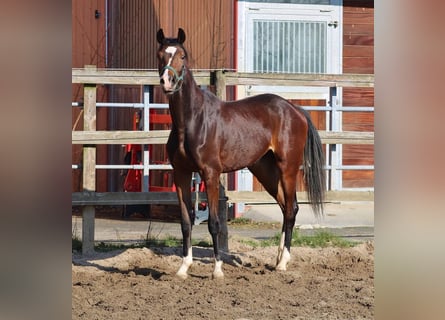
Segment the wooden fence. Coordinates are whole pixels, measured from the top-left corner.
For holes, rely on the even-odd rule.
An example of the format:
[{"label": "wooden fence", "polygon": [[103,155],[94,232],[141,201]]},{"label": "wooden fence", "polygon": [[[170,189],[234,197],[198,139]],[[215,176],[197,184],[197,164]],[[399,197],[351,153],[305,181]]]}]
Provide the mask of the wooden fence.
[{"label": "wooden fence", "polygon": [[[88,65],[84,69],[72,69],[72,83],[78,83],[84,86],[83,112],[84,120],[84,131],[72,131],[72,144],[83,144],[83,192],[72,193],[72,205],[83,205],[82,216],[82,253],[87,254],[94,251],[94,229],[95,205],[154,204],[177,204],[177,199],[173,192],[127,192],[95,193],[96,175],[96,144],[165,144],[169,134],[168,130],[146,132],[138,131],[96,131],[96,84],[159,85],[159,76],[157,71],[133,70],[100,70]],[[225,101],[227,85],[271,85],[336,87],[374,87],[374,75],[359,75],[347,74],[339,75],[317,74],[270,74],[225,72],[221,70],[212,72],[194,71],[194,76],[198,85],[216,85],[217,95]],[[374,144],[374,132],[333,132],[319,131],[322,141],[326,144]],[[228,191],[220,196],[221,203],[224,207],[225,201],[234,202],[259,203],[273,202],[272,198],[265,192],[238,192]],[[327,201],[355,200],[373,200],[373,192],[327,191]],[[227,248],[227,241],[226,210],[220,211],[223,224],[222,247]],[[303,201],[307,200],[305,192],[300,192],[297,197]],[[199,193],[193,196],[205,201],[205,194]]]}]

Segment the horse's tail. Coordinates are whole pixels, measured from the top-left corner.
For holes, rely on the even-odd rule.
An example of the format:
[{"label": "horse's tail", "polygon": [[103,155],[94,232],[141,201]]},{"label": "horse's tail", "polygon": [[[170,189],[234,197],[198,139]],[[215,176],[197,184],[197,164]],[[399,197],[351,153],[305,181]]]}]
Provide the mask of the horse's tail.
[{"label": "horse's tail", "polygon": [[316,216],[318,217],[323,214],[323,202],[325,197],[326,185],[325,171],[324,166],[325,160],[322,148],[321,140],[319,135],[311,120],[310,115],[306,111],[302,109],[308,124],[308,133],[306,143],[304,149],[303,169],[304,177],[304,182],[307,192],[309,201]]}]

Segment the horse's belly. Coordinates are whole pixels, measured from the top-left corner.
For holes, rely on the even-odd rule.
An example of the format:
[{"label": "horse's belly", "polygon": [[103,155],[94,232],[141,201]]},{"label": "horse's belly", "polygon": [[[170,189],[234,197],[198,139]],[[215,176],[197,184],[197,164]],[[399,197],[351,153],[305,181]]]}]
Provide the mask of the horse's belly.
[{"label": "horse's belly", "polygon": [[223,168],[223,172],[230,172],[242,169],[250,166],[261,158],[269,149],[269,144],[261,146],[259,145],[241,146],[237,146],[230,149],[221,151],[220,156],[221,161]]}]

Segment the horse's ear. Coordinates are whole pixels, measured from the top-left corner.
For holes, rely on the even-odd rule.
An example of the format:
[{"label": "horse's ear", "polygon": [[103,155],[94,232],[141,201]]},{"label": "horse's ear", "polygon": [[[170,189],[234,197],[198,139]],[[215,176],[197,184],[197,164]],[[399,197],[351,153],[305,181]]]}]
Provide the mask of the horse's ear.
[{"label": "horse's ear", "polygon": [[163,44],[163,41],[165,38],[162,27],[161,29],[158,30],[157,35],[157,40],[159,44]]},{"label": "horse's ear", "polygon": [[178,42],[179,44],[183,44],[186,38],[184,30],[181,28],[179,28],[178,31]]}]

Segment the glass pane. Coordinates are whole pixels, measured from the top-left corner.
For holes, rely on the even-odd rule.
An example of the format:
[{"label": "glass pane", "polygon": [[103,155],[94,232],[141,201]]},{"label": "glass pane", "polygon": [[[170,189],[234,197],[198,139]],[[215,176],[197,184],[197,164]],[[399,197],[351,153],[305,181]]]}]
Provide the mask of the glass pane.
[{"label": "glass pane", "polygon": [[253,72],[260,72],[308,73],[326,73],[326,30],[327,26],[326,22],[288,21],[254,20],[253,25],[253,40],[254,44],[253,51]]}]

